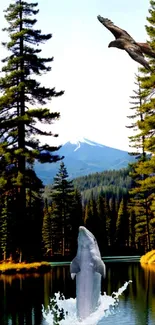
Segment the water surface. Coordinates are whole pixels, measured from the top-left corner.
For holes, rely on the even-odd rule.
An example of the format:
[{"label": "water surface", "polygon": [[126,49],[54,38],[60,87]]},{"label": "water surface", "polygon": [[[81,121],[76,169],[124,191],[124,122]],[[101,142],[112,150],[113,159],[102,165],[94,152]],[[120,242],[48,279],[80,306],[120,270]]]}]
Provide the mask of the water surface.
[{"label": "water surface", "polygon": [[[59,291],[64,294],[66,299],[71,297],[75,298],[75,282],[70,279],[69,265],[65,266],[56,266],[52,268],[52,270],[44,275],[6,275],[0,276],[0,324],[5,325],[44,325],[48,323],[43,319],[42,306],[47,309],[51,298],[54,294],[54,293]],[[132,280],[132,283],[129,284],[127,288],[119,298],[119,304],[115,311],[115,315],[109,315],[104,318],[104,324],[107,325],[119,324],[140,325],[155,325],[155,270],[145,269],[142,268],[139,263],[132,262],[130,263],[123,262],[113,263],[106,263],[107,271],[107,277],[102,283],[102,295],[105,291],[107,295],[111,295],[113,292],[117,292],[119,288],[123,286],[126,281]]]}]

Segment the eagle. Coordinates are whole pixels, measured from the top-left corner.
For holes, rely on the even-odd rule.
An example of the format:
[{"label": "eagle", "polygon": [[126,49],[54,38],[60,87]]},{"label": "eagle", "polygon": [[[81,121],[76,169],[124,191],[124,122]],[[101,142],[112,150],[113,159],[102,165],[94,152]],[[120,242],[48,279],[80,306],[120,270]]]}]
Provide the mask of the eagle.
[{"label": "eagle", "polygon": [[145,54],[151,57],[155,57],[155,53],[152,49],[148,43],[139,43],[137,42],[124,30],[115,25],[114,24],[111,20],[107,18],[103,18],[102,16],[98,15],[97,17],[100,22],[115,36],[115,40],[110,42],[108,46],[109,47],[115,47],[126,51],[132,59],[136,61],[145,67],[146,69],[151,70],[151,69],[147,61],[145,60],[144,55]]}]

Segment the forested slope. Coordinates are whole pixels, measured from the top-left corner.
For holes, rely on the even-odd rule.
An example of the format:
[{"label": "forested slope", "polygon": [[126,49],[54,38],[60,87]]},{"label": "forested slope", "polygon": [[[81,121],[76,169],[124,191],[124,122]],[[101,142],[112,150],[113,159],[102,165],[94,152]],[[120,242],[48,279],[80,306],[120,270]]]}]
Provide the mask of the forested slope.
[{"label": "forested slope", "polygon": [[93,194],[94,199],[95,198],[102,192],[110,196],[113,194],[118,198],[124,193],[124,194],[128,192],[128,191],[132,186],[132,180],[130,176],[129,175],[129,167],[128,169],[114,170],[105,171],[100,173],[96,173],[74,179],[73,182],[74,186],[81,192],[82,196],[84,202],[88,201]]}]

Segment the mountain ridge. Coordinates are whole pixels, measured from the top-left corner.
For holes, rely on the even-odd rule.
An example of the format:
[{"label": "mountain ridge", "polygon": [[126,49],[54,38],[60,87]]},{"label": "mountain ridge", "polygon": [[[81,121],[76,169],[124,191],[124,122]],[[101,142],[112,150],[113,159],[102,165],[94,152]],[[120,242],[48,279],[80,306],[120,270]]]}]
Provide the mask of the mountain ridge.
[{"label": "mountain ridge", "polygon": [[[90,140],[85,138],[80,139],[74,142],[70,141],[66,142],[55,154],[66,157],[63,160],[67,169],[70,178],[74,178],[91,174],[97,172],[101,172],[105,170],[119,169],[127,167],[129,162],[133,161],[133,157],[129,155],[127,151],[106,146]],[[60,165],[60,161],[56,163],[50,164],[51,163],[41,164],[37,162],[35,164],[35,170],[37,174],[42,180],[45,185],[52,182],[54,177],[58,171]]]},{"label": "mountain ridge", "polygon": [[90,140],[84,137],[82,137],[82,138],[74,140],[70,140],[64,143],[63,145],[69,144],[73,144],[86,143],[92,146],[96,146],[101,147],[114,149],[126,152],[128,151],[121,149],[117,148],[113,148],[113,147],[102,144],[95,141]]}]

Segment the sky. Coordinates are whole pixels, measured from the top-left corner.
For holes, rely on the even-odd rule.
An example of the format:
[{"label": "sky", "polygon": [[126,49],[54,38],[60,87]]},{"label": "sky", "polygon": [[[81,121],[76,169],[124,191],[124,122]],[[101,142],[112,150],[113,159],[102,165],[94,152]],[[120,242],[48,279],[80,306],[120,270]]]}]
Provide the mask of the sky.
[{"label": "sky", "polygon": [[[132,60],[125,51],[114,48],[108,48],[108,43],[114,39],[113,35],[96,19],[98,15],[111,19],[115,24],[124,29],[137,41],[146,42],[147,36],[145,29],[147,15],[148,17],[149,0],[82,0],[38,0],[39,13],[36,17],[38,21],[36,25],[36,29],[41,29],[43,33],[52,33],[53,38],[42,45],[42,55],[46,57],[54,57],[54,61],[52,64],[52,71],[41,77],[41,83],[46,86],[55,87],[56,91],[65,90],[65,95],[54,99],[47,105],[51,110],[60,112],[61,118],[57,122],[45,128],[59,134],[58,138],[50,137],[42,140],[50,144],[62,144],[68,141],[73,141],[84,137],[93,141],[112,147],[129,151],[129,143],[128,136],[131,135],[125,125],[130,125],[130,120],[126,117],[131,114],[129,101],[135,87],[134,83],[135,79],[135,75],[138,71],[139,64]],[[7,8],[9,4],[15,2],[12,0],[1,0],[0,16],[0,40],[5,41],[6,35],[1,29],[7,26],[3,10]],[[2,46],[0,46],[0,60],[7,55]]]}]

